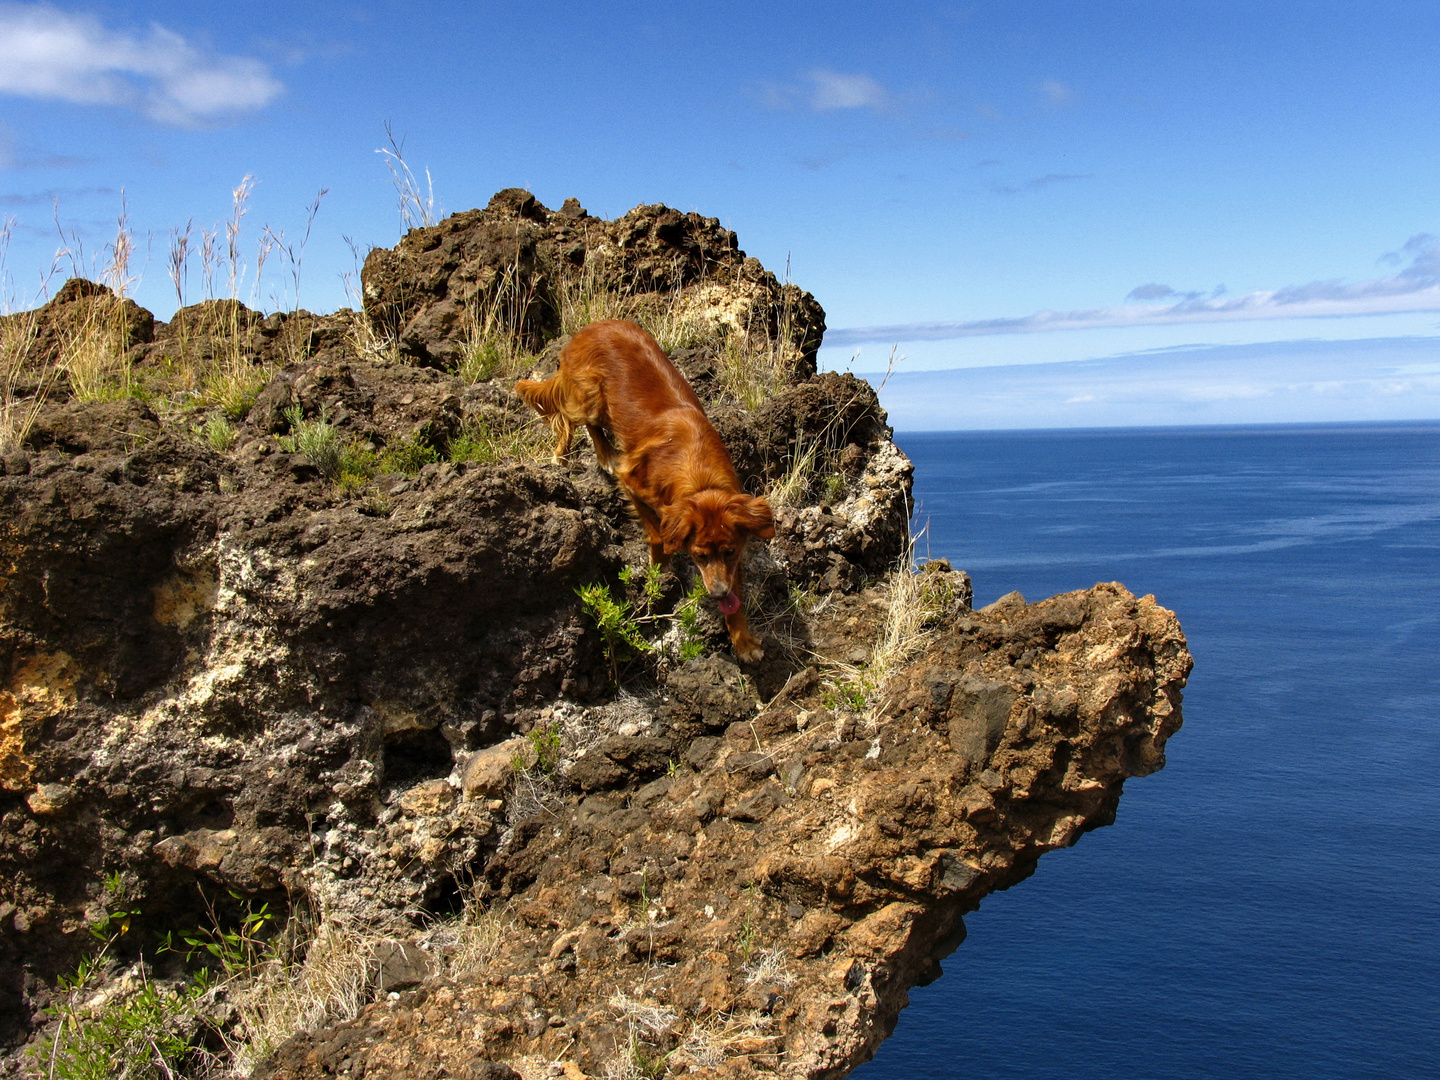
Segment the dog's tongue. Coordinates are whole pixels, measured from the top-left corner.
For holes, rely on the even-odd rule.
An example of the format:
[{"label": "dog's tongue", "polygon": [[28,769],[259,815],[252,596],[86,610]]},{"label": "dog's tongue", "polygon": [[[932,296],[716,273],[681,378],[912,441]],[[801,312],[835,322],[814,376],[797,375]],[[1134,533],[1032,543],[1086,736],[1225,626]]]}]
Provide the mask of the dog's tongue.
[{"label": "dog's tongue", "polygon": [[739,598],[734,591],[730,591],[725,597],[718,602],[718,607],[723,614],[728,616],[735,613],[739,609],[741,602]]}]

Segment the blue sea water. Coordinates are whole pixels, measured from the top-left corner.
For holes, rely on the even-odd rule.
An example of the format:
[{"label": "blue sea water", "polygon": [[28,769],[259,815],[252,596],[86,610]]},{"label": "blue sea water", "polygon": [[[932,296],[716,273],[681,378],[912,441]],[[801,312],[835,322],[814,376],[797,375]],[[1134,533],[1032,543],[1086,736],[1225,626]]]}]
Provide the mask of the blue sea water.
[{"label": "blue sea water", "polygon": [[1164,771],[1127,783],[1115,826],[1087,834],[1075,848],[1045,856],[1031,879],[985,900],[938,982],[914,992],[893,1036],[855,1076],[867,1080],[920,1077],[1133,1080],[1393,1078],[1440,1077],[1440,425],[1415,424],[929,434],[897,437],[915,463],[920,550],[972,573],[977,607],[1017,588],[1030,600],[1114,579],[1178,612],[1196,662]]}]

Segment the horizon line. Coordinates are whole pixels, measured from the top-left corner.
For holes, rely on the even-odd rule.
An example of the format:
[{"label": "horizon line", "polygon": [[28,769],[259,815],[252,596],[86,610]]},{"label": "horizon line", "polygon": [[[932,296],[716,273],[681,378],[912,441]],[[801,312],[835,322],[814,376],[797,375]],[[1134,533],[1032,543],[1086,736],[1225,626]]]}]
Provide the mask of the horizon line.
[{"label": "horizon line", "polygon": [[1009,428],[894,429],[895,437],[907,435],[928,435],[1033,434],[1063,432],[1068,434],[1083,433],[1146,432],[1162,433],[1180,431],[1260,431],[1278,429],[1327,429],[1350,428],[1401,429],[1420,427],[1440,429],[1440,418],[1419,418],[1399,420],[1274,421],[1234,423],[1104,425]]}]

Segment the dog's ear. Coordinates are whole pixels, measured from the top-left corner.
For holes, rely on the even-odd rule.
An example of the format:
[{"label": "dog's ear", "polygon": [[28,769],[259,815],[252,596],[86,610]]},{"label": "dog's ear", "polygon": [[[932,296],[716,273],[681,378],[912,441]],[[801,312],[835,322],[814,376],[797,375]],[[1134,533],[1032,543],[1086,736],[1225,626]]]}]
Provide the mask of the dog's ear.
[{"label": "dog's ear", "polygon": [[665,555],[672,555],[687,548],[696,527],[696,517],[694,503],[688,499],[683,499],[666,507],[661,514],[661,539]]},{"label": "dog's ear", "polygon": [[766,500],[760,497],[742,495],[737,497],[731,502],[727,515],[732,525],[762,539],[772,538],[775,534],[774,519],[772,510]]}]

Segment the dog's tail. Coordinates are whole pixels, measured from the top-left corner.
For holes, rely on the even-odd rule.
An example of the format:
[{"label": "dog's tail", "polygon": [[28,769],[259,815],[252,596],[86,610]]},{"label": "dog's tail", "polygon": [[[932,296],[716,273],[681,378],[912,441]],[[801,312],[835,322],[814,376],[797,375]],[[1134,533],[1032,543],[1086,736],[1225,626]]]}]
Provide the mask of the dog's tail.
[{"label": "dog's tail", "polygon": [[558,377],[546,380],[522,379],[515,384],[515,392],[542,416],[553,416],[559,412],[559,400],[562,390]]}]

